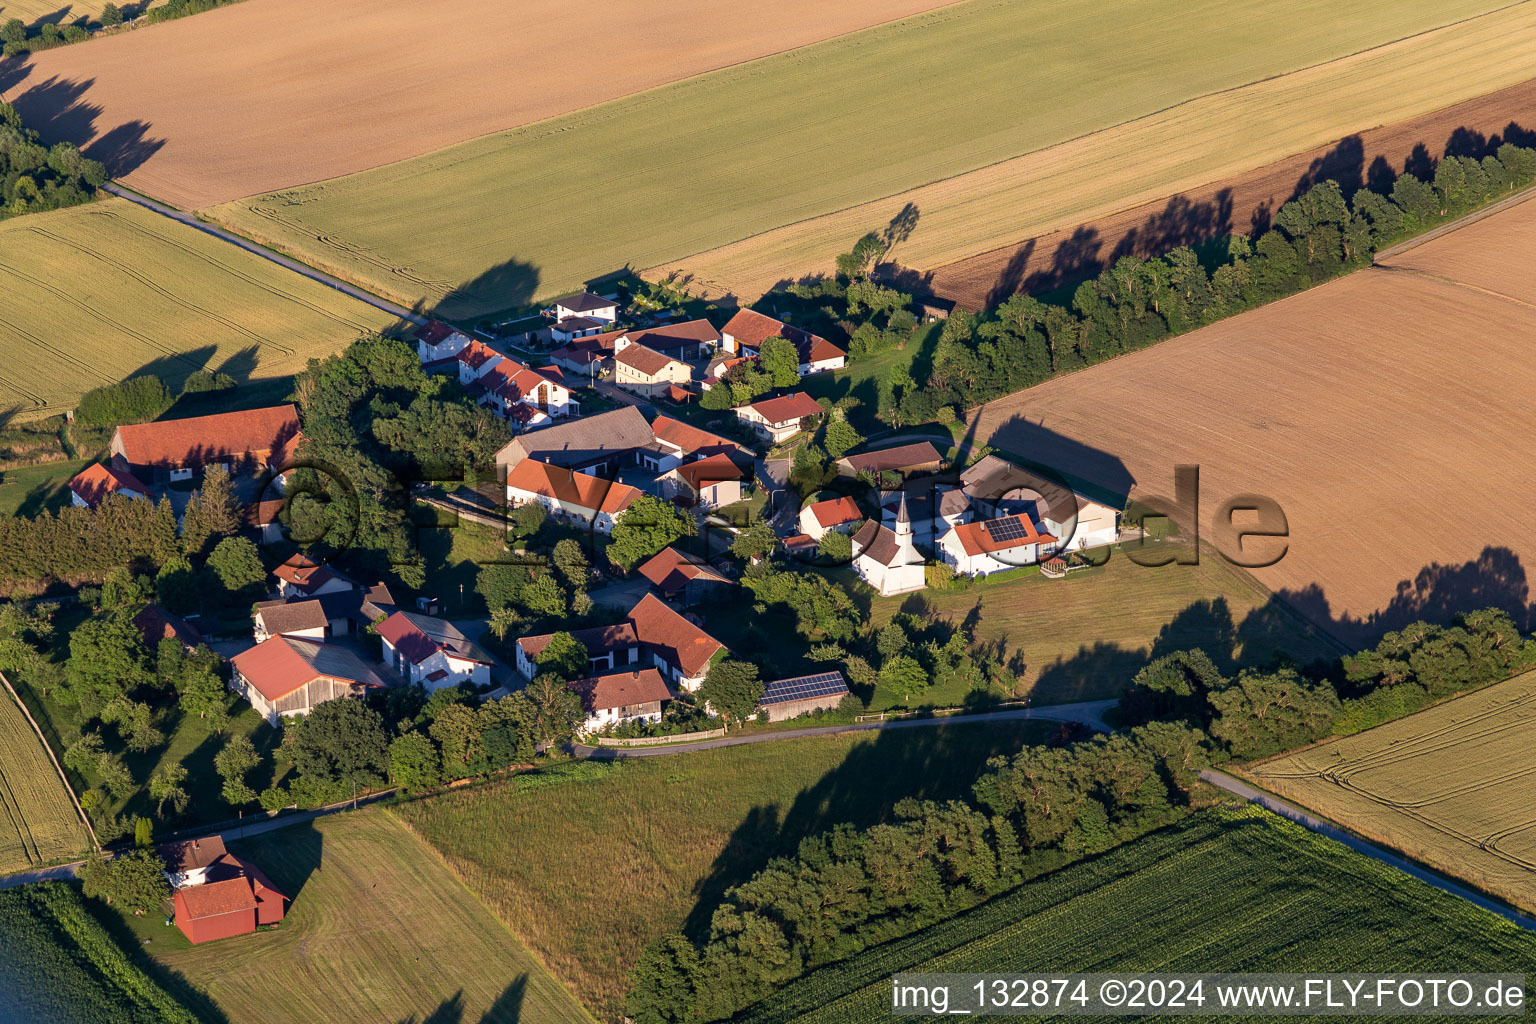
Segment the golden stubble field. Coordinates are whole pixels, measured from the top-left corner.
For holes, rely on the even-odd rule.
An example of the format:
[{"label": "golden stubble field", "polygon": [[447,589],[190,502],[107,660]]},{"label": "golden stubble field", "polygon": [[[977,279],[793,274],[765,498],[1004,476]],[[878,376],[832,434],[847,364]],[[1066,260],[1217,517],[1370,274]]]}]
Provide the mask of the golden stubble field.
[{"label": "golden stubble field", "polygon": [[6,690],[0,688],[0,873],[11,873],[85,854],[90,848],[90,836],[42,742],[15,700]]},{"label": "golden stubble field", "polygon": [[954,0],[787,0],[769,5],[702,0],[592,0],[576,6],[565,0],[463,0],[445,5],[395,0],[250,0],[237,5],[108,39],[38,53],[18,77],[0,73],[0,90],[47,139],[106,140],[92,153],[132,187],[183,208],[195,208],[355,172],[941,6]]},{"label": "golden stubble field", "polygon": [[[1536,202],[1527,202],[1477,223],[1474,235],[1455,231],[1405,253],[1405,260],[1438,269],[1439,277],[1406,269],[1369,269],[1168,342],[990,403],[977,412],[976,437],[1111,491],[1172,495],[1175,464],[1199,464],[1202,530],[1223,500],[1255,491],[1279,501],[1289,519],[1289,550],[1275,566],[1253,569],[1257,578],[1322,627],[1349,642],[1420,616],[1496,603],[1523,606],[1529,600],[1525,561],[1536,553],[1536,476],[1528,472],[1530,428],[1536,421],[1536,362],[1530,358],[1536,307],[1497,292],[1528,265]],[[1504,272],[1463,256],[1491,238],[1520,261]]]},{"label": "golden stubble field", "polygon": [[1536,673],[1530,673],[1373,729],[1250,766],[1241,773],[1260,786],[1447,873],[1461,878],[1526,908],[1536,907],[1536,776],[1530,765],[1530,752],[1536,741]]}]

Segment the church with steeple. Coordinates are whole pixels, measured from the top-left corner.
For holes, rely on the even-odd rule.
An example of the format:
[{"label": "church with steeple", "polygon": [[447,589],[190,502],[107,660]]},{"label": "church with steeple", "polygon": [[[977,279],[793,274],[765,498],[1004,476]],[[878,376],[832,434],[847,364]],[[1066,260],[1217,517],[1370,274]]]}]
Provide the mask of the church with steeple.
[{"label": "church with steeple", "polygon": [[887,527],[872,518],[852,538],[853,566],[858,575],[882,596],[891,596],[921,590],[926,587],[925,558],[915,547],[913,528],[904,489],[903,489],[893,527]]}]

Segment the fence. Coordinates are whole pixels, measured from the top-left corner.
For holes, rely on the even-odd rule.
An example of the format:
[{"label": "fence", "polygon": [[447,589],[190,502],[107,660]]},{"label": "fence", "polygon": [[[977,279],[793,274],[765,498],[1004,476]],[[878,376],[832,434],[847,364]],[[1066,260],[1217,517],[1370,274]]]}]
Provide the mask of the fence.
[{"label": "fence", "polygon": [[594,738],[595,745],[613,747],[637,747],[720,738],[726,735],[726,730],[722,728],[713,730],[664,736],[632,738],[618,738],[602,736]]},{"label": "fence", "polygon": [[1012,708],[1028,708],[1029,700],[999,702],[976,707],[962,707],[906,709],[858,715],[854,721],[861,722],[895,720],[908,718],[947,717],[969,714],[980,714]]}]

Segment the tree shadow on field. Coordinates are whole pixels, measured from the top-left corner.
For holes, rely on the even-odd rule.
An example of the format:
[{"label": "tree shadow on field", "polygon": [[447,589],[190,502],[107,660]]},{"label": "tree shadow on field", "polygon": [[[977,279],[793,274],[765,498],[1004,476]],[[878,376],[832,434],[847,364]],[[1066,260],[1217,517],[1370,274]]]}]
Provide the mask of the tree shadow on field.
[{"label": "tree shadow on field", "polygon": [[[523,974],[514,980],[478,1020],[478,1024],[519,1024],[521,1017],[529,975]],[[439,1006],[424,1017],[419,1018],[413,1014],[401,1020],[397,1024],[469,1024],[466,1016],[462,990],[442,1002]]]},{"label": "tree shadow on field", "polygon": [[515,258],[509,258],[448,291],[441,300],[431,304],[418,303],[412,311],[434,318],[449,320],[468,319],[505,311],[523,310],[531,305],[537,293],[542,273],[537,265]]},{"label": "tree shadow on field", "polygon": [[[26,126],[37,131],[48,145],[63,141],[74,143],[89,157],[102,163],[113,178],[122,177],[134,171],[164,146],[166,140],[150,136],[151,123],[132,119],[103,129],[98,124],[104,108],[85,99],[86,95],[95,84],[95,79],[68,79],[55,76],[30,86],[14,98],[13,104]],[[11,88],[25,78],[29,72],[19,72],[13,82],[0,78],[0,89]]]}]

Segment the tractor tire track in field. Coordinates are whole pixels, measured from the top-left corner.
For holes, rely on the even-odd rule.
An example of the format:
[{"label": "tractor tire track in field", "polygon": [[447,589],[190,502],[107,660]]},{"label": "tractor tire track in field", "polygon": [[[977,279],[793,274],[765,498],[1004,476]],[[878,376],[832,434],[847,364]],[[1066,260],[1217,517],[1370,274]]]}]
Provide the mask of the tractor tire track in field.
[{"label": "tractor tire track in field", "polygon": [[176,210],[110,182],[101,186],[104,191],[134,203],[170,219],[197,229],[295,272],[393,315],[404,321],[418,325],[428,323],[426,318],[404,307],[303,263],[261,246],[229,231],[198,220],[189,214]]}]

